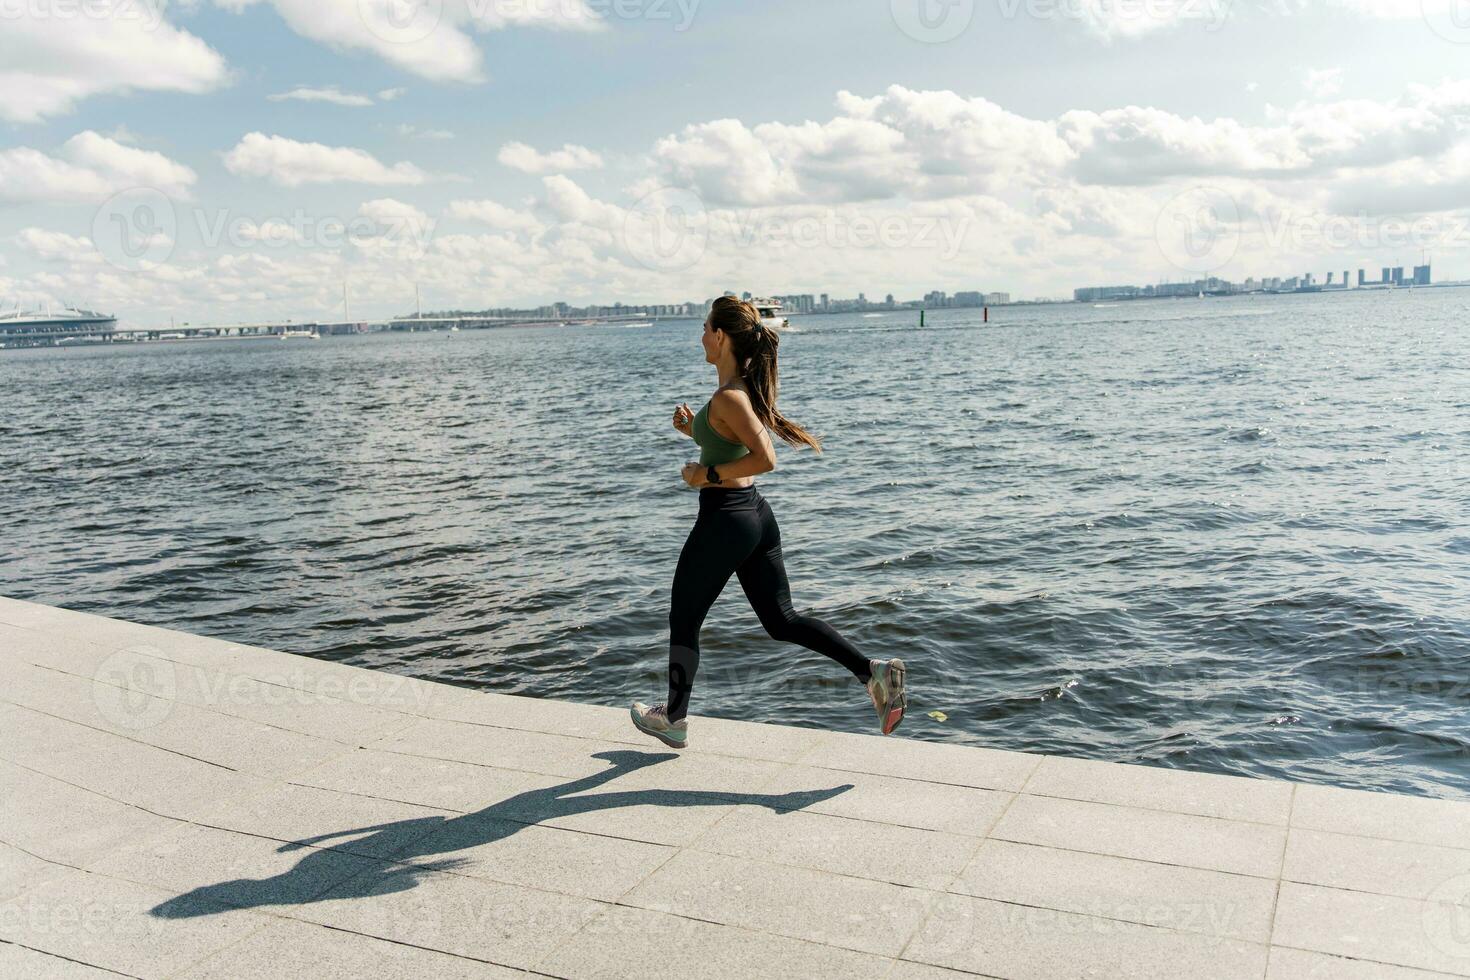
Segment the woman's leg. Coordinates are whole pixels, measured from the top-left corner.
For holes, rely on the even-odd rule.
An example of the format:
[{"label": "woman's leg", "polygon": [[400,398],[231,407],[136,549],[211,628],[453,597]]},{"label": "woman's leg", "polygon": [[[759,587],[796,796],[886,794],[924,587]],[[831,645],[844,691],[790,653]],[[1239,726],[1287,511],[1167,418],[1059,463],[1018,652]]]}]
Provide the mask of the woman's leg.
[{"label": "woman's leg", "polygon": [[759,545],[737,569],[738,578],[752,607],[770,636],[777,640],[794,643],[823,654],[843,665],[864,684],[871,677],[869,659],[828,624],[818,618],[796,614],[792,604],[782,551],[779,527],[767,502],[762,497],[758,509],[762,533]]},{"label": "woman's leg", "polygon": [[759,526],[751,512],[709,510],[700,514],[686,540],[677,563],[672,589],[669,622],[670,633],[667,717],[673,722],[685,717],[699,661],[699,631],[709,610],[740,563],[749,555],[759,539]]}]

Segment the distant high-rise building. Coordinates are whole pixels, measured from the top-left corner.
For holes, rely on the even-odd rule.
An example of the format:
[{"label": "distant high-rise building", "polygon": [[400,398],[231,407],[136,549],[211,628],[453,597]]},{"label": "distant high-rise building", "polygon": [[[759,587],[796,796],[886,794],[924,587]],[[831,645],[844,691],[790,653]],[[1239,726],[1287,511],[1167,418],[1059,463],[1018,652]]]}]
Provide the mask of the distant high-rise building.
[{"label": "distant high-rise building", "polygon": [[1386,284],[1390,284],[1392,281],[1392,269],[1389,267],[1382,267],[1382,274],[1381,283]]},{"label": "distant high-rise building", "polygon": [[1415,285],[1432,285],[1431,266],[1427,264],[1414,267],[1413,274],[1413,281]]},{"label": "distant high-rise building", "polygon": [[820,296],[820,308],[825,311],[830,307],[829,299],[829,294],[823,292]]},{"label": "distant high-rise building", "polygon": [[1348,288],[1350,284],[1349,275],[1349,270],[1344,270],[1343,273],[1342,284],[1344,288]]},{"label": "distant high-rise building", "polygon": [[1360,268],[1358,271],[1358,277],[1357,281],[1359,286],[1364,286],[1366,283],[1366,270]]},{"label": "distant high-rise building", "polygon": [[[1087,287],[1074,290],[1075,300],[1079,302],[1098,302],[1113,299],[1132,299],[1144,294],[1137,286],[1113,286],[1111,287]],[[1009,302],[1009,296],[1005,294],[992,294],[992,296],[1005,298],[1005,302]],[[991,301],[989,305],[1004,305],[1003,301]]]},{"label": "distant high-rise building", "polygon": [[1404,267],[1394,267],[1392,270],[1392,283],[1397,286],[1403,285],[1404,281]]}]

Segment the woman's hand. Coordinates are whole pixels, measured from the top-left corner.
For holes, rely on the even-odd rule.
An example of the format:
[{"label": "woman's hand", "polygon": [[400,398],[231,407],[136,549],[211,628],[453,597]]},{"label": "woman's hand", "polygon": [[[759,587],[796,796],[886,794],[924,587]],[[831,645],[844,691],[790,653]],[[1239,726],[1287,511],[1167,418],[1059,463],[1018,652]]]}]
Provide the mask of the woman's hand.
[{"label": "woman's hand", "polygon": [[689,486],[699,488],[706,485],[706,468],[698,462],[687,462],[682,469],[682,477]]},{"label": "woman's hand", "polygon": [[673,419],[673,424],[677,431],[692,438],[692,424],[693,414],[686,402],[675,408]]}]

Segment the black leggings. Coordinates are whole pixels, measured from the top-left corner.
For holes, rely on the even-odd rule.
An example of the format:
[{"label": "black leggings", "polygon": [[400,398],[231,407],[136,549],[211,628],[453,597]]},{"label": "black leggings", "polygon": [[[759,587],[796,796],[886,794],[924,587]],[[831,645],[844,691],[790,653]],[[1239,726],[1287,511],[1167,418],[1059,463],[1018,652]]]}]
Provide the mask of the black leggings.
[{"label": "black leggings", "polygon": [[672,721],[685,717],[699,659],[698,635],[703,621],[732,573],[736,574],[753,609],[771,638],[801,645],[834,659],[865,683],[870,677],[869,659],[822,620],[797,614],[792,606],[782,554],[780,530],[767,502],[754,486],[700,488],[698,517],[680,553],[673,584],[670,617],[670,661],[667,715]]}]

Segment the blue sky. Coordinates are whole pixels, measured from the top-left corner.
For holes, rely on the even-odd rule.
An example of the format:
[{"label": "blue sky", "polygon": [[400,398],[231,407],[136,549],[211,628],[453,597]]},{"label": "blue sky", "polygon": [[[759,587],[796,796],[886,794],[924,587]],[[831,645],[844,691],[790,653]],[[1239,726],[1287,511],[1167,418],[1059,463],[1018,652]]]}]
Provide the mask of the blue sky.
[{"label": "blue sky", "polygon": [[[805,0],[620,0],[625,16],[610,15],[611,0],[446,0],[436,19],[432,0],[196,0],[159,7],[156,0],[0,0],[0,295],[15,303],[74,302],[116,311],[136,321],[333,315],[347,280],[359,315],[406,311],[418,283],[430,308],[592,301],[668,302],[701,299],[724,290],[918,296],[931,289],[1005,290],[1024,297],[1069,295],[1075,285],[1271,275],[1411,263],[1431,253],[1438,278],[1470,276],[1464,203],[1470,203],[1470,0]],[[920,3],[950,39],[913,36]],[[395,36],[376,19],[392,12],[421,18]]]}]

